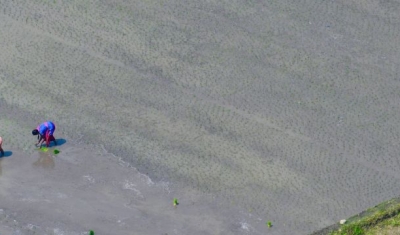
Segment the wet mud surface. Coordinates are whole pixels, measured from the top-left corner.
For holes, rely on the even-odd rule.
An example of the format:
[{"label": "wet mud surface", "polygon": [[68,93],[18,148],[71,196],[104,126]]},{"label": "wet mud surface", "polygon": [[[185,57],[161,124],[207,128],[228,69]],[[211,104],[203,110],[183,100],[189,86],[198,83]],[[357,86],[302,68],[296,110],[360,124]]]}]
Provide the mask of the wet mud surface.
[{"label": "wet mud surface", "polygon": [[[51,151],[34,153],[30,156],[17,151],[8,158],[1,158],[0,193],[0,214],[1,234],[86,234],[92,229],[98,234],[228,234],[245,233],[250,231],[250,224],[246,225],[245,219],[252,220],[246,213],[238,214],[234,211],[221,210],[210,200],[206,197],[202,197],[192,192],[172,189],[167,182],[160,182],[156,183],[112,155],[80,149],[70,146],[64,146],[59,148],[62,152],[54,156]],[[179,205],[173,206],[174,197],[178,198]]]},{"label": "wet mud surface", "polygon": [[[37,225],[45,232],[47,228],[79,233],[96,226],[107,234],[114,227],[129,235],[130,225],[111,224],[138,216],[143,219],[132,223],[140,234],[163,233],[162,226],[168,234],[219,234],[264,233],[284,235],[310,233],[400,194],[398,144],[400,137],[399,68],[399,5],[394,2],[358,1],[205,1],[94,1],[0,0],[0,134],[4,140],[3,147],[8,156],[0,161],[2,167],[0,208],[19,223]],[[168,224],[173,197],[157,187],[141,187],[139,173],[130,173],[118,163],[109,163],[92,150],[105,148],[102,152],[116,156],[150,178],[154,184],[168,184],[181,197],[197,198],[193,207],[180,206],[187,212],[174,214],[176,223]],[[67,141],[59,148],[63,151],[55,157],[36,152],[30,130],[44,120],[53,120],[57,126],[55,137]],[[2,219],[0,223],[12,229],[12,220]],[[274,228],[268,229],[264,223],[270,219]],[[135,205],[134,209],[125,208],[124,204]],[[146,200],[140,199],[135,190],[141,193]],[[198,205],[200,198],[208,203]],[[109,210],[115,214],[102,215]]]}]

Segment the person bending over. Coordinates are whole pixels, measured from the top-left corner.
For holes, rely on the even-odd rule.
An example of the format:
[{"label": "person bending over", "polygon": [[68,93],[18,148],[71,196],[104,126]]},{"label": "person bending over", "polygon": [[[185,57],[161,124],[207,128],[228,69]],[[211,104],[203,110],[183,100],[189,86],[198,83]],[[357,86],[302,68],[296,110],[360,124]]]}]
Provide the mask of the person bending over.
[{"label": "person bending over", "polygon": [[51,141],[54,141],[55,145],[57,145],[57,143],[55,139],[53,134],[54,134],[56,127],[54,123],[50,121],[46,121],[38,126],[37,128],[32,131],[32,135],[38,135],[38,141],[35,145],[36,147],[40,147],[43,143],[45,140],[46,142],[46,146],[49,147]]}]

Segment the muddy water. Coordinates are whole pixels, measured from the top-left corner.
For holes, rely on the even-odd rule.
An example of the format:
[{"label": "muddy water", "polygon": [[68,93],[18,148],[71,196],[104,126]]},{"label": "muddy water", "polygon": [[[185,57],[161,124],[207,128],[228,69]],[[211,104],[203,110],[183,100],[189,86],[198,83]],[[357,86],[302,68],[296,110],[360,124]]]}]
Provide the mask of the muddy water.
[{"label": "muddy water", "polygon": [[[160,183],[174,185],[183,196],[192,193],[210,201],[203,212],[213,218],[213,209],[220,207],[219,211],[237,211],[217,218],[227,221],[212,223],[204,229],[212,234],[218,233],[220,223],[223,231],[247,232],[257,225],[230,216],[246,212],[254,218],[273,221],[275,226],[268,233],[282,234],[305,233],[331,224],[400,193],[398,147],[400,129],[399,82],[399,6],[395,4],[378,4],[368,1],[186,1],[177,0],[159,3],[152,1],[46,1],[0,0],[0,134],[5,140],[5,150],[11,149],[17,153],[2,161],[3,181],[0,190],[19,202],[23,188],[40,187],[52,178],[57,178],[57,171],[73,172],[77,169],[102,169],[103,174],[116,179],[97,182],[101,197],[112,198],[113,194],[102,192],[121,184],[115,183],[101,191],[102,182],[125,182],[123,177],[103,169],[95,154],[90,161],[73,164],[90,154],[80,150],[63,160],[69,163],[62,167],[55,157],[33,155],[31,129],[49,118],[57,123],[56,138],[76,141],[82,146],[97,144],[135,167],[142,174],[148,175],[154,184]],[[65,183],[65,196],[78,179],[87,183],[99,181],[100,173],[94,178],[90,173],[75,179],[76,171]],[[25,171],[36,177],[50,176],[20,189]],[[87,192],[79,195],[80,208],[94,197]],[[139,197],[141,190],[126,181],[126,190]],[[149,232],[153,232],[156,215],[147,216],[146,212],[140,216],[150,221]],[[45,220],[69,222],[57,217],[59,212],[44,215]],[[32,192],[32,198],[45,205],[53,200],[36,197],[39,192]],[[106,199],[99,199],[97,206],[107,210]],[[203,231],[196,227],[186,228],[182,231]],[[100,217],[99,221],[110,221],[109,217]],[[208,224],[206,217],[197,219]],[[71,226],[80,227],[71,219]],[[122,201],[126,200],[121,196],[113,196]]]},{"label": "muddy water", "polygon": [[40,167],[53,169],[55,166],[54,157],[56,156],[50,152],[44,152],[39,150],[39,158],[32,164],[35,166]]},{"label": "muddy water", "polygon": [[[241,212],[236,211],[220,210],[216,202],[201,196],[194,191],[177,190],[172,187],[169,182],[154,182],[148,177],[114,156],[97,149],[83,149],[69,144],[64,146],[52,147],[46,152],[38,151],[30,155],[17,151],[13,151],[13,156],[0,159],[2,173],[0,177],[0,207],[2,214],[0,218],[0,234],[10,230],[22,234],[31,234],[35,231],[40,234],[84,234],[92,229],[99,234],[227,234],[238,234],[252,231],[258,233],[249,223],[258,221]],[[173,207],[173,200],[177,196],[180,205]],[[51,153],[55,147],[62,151],[56,155]]]}]

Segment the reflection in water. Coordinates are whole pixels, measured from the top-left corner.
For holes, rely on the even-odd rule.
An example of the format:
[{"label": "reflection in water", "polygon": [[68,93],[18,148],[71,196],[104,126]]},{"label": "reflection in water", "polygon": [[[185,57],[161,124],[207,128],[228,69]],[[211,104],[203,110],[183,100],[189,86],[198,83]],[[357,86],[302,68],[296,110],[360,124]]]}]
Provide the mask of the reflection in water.
[{"label": "reflection in water", "polygon": [[51,152],[49,148],[49,151],[45,152],[41,151],[39,151],[39,159],[35,162],[32,164],[35,166],[40,166],[44,168],[54,168],[55,165],[53,156],[52,151]]}]

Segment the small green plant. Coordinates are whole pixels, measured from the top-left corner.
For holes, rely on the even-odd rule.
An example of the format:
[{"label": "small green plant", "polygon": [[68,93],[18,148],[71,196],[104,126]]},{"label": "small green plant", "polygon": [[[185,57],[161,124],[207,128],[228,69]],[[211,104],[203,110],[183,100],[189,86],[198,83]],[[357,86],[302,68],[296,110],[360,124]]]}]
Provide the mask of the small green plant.
[{"label": "small green plant", "polygon": [[94,235],[94,231],[92,230],[90,230],[89,235]]},{"label": "small green plant", "polygon": [[177,198],[174,198],[173,203],[174,207],[175,206],[179,205],[178,200]]},{"label": "small green plant", "polygon": [[61,152],[59,150],[55,149],[54,152],[54,154],[59,154]]},{"label": "small green plant", "polygon": [[47,152],[48,150],[48,148],[46,147],[40,147],[40,150],[43,152]]},{"label": "small green plant", "polygon": [[273,222],[270,221],[266,222],[266,224],[268,227],[268,228],[272,227],[272,223]]},{"label": "small green plant", "polygon": [[351,234],[356,235],[363,235],[364,233],[363,229],[361,227],[357,226],[353,228],[353,233]]}]

